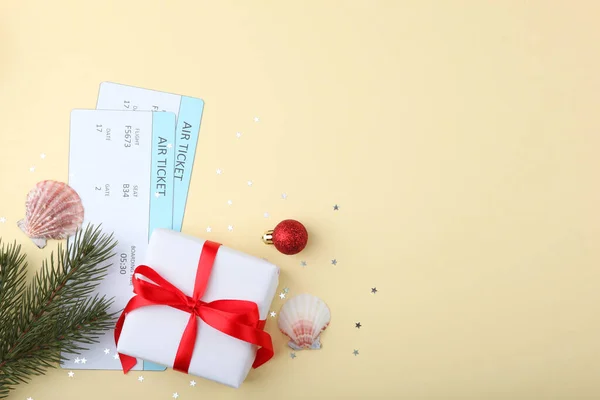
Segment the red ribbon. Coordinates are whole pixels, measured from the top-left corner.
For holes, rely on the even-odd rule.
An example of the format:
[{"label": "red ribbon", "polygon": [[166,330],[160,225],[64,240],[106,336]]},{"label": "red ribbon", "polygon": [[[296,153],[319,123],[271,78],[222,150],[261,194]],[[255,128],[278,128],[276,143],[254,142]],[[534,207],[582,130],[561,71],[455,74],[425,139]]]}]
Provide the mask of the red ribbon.
[{"label": "red ribbon", "polygon": [[[205,292],[208,281],[220,244],[209,241],[205,241],[199,260],[194,289],[193,297],[189,297],[162,277],[150,267],[141,264],[135,269],[134,274],[140,274],[153,282],[149,282],[137,278],[133,279],[133,284],[135,296],[129,301],[117,322],[114,335],[116,344],[118,344],[126,315],[130,312],[139,308],[154,305],[169,306],[190,313],[190,318],[182,336],[173,365],[173,369],[187,373],[189,368],[197,336],[198,323],[197,316],[212,327],[228,335],[260,347],[252,367],[257,368],[268,361],[274,354],[270,335],[264,331],[265,320],[260,320],[258,306],[254,302],[239,300],[218,300],[208,303],[200,300]],[[119,353],[123,371],[126,373],[136,365],[136,358]]]}]

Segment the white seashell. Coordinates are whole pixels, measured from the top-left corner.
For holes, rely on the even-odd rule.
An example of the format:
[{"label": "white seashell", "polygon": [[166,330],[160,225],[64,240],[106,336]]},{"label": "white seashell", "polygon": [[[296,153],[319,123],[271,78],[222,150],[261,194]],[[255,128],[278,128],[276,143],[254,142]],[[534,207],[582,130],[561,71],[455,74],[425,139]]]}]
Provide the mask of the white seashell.
[{"label": "white seashell", "polygon": [[17,223],[23,232],[40,248],[45,247],[47,238],[57,240],[64,239],[74,234],[83,222],[84,210],[80,197],[71,187],[64,183],[50,180],[46,180],[38,183],[28,194],[26,202],[26,217]]},{"label": "white seashell", "polygon": [[278,325],[280,331],[290,338],[288,346],[295,350],[310,349],[321,349],[320,336],[321,332],[325,330],[329,324],[331,319],[331,314],[329,308],[322,300],[315,296],[308,294],[301,294],[290,299],[284,304],[279,314]]}]

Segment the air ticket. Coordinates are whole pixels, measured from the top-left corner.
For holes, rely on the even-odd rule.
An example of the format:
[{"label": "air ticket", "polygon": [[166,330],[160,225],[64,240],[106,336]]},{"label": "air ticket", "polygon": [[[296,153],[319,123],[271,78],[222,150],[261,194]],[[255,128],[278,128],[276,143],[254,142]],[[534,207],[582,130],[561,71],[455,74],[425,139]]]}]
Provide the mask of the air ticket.
[{"label": "air ticket", "polygon": [[[74,110],[71,115],[71,125],[69,165],[69,185],[77,191],[84,205],[84,224],[101,225],[103,232],[113,234],[118,243],[108,274],[99,285],[97,294],[115,298],[111,311],[118,312],[123,309],[133,294],[131,284],[134,268],[143,262],[150,234],[154,228],[172,228],[174,190],[173,171],[175,159],[175,136],[176,116],[171,112],[137,112],[98,110]],[[61,367],[72,369],[121,369],[113,337],[114,331],[109,331],[101,337],[99,343],[64,362]],[[138,362],[138,369],[144,369],[143,364]]]}]

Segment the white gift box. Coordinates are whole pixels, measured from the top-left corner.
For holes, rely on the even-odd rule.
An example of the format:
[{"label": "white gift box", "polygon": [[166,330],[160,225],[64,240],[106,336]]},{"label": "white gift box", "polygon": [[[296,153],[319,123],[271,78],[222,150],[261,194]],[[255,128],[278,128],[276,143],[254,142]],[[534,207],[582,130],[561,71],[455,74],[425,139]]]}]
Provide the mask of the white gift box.
[{"label": "white gift box", "polygon": [[[277,290],[279,271],[278,267],[266,261],[226,247],[220,246],[202,300],[208,302],[227,299],[252,301],[257,304],[261,320],[266,319],[273,298]],[[179,344],[190,317],[189,313],[167,306],[148,306],[134,310],[126,316],[117,349],[119,353],[167,366],[172,367]],[[197,337],[188,373],[233,387],[238,388],[245,379],[251,369],[258,347],[220,332],[198,318]],[[150,240],[144,264],[155,270],[160,275],[191,298],[193,293],[199,258],[204,244],[204,240],[166,229],[155,229]]]}]

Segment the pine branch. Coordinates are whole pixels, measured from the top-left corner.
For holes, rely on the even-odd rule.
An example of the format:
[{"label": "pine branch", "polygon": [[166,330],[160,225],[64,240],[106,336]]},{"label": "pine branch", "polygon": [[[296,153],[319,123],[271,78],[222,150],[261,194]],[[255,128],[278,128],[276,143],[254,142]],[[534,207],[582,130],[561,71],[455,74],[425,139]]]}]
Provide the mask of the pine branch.
[{"label": "pine branch", "polygon": [[[101,333],[114,327],[115,314],[108,312],[113,301],[102,297],[89,297],[107,273],[110,265],[106,263],[113,255],[113,251],[116,244],[112,236],[103,235],[100,228],[89,226],[83,231],[79,231],[65,249],[60,245],[57,253],[50,256],[49,261],[44,261],[41,268],[34,277],[32,282],[25,288],[23,280],[12,278],[13,285],[5,285],[10,292],[19,294],[19,302],[12,297],[6,296],[13,305],[14,310],[8,317],[1,332],[0,342],[3,350],[0,354],[0,398],[7,396],[9,391],[16,384],[26,382],[34,375],[44,374],[47,368],[55,367],[57,363],[64,360],[64,354],[72,354],[86,349],[85,345],[96,343]],[[11,259],[11,268],[15,270],[18,259],[23,264],[23,257],[17,258],[13,255]],[[13,290],[14,282],[20,283],[23,287],[19,290]]]},{"label": "pine branch", "polygon": [[[21,255],[21,247],[14,244],[8,246],[0,242],[0,321],[3,322],[8,320],[11,315],[15,312],[15,308],[21,299],[25,289],[27,264],[25,262],[25,255]],[[0,359],[2,359],[5,350],[4,343],[2,339],[4,336],[3,332],[6,327],[4,323],[0,323]]]}]

